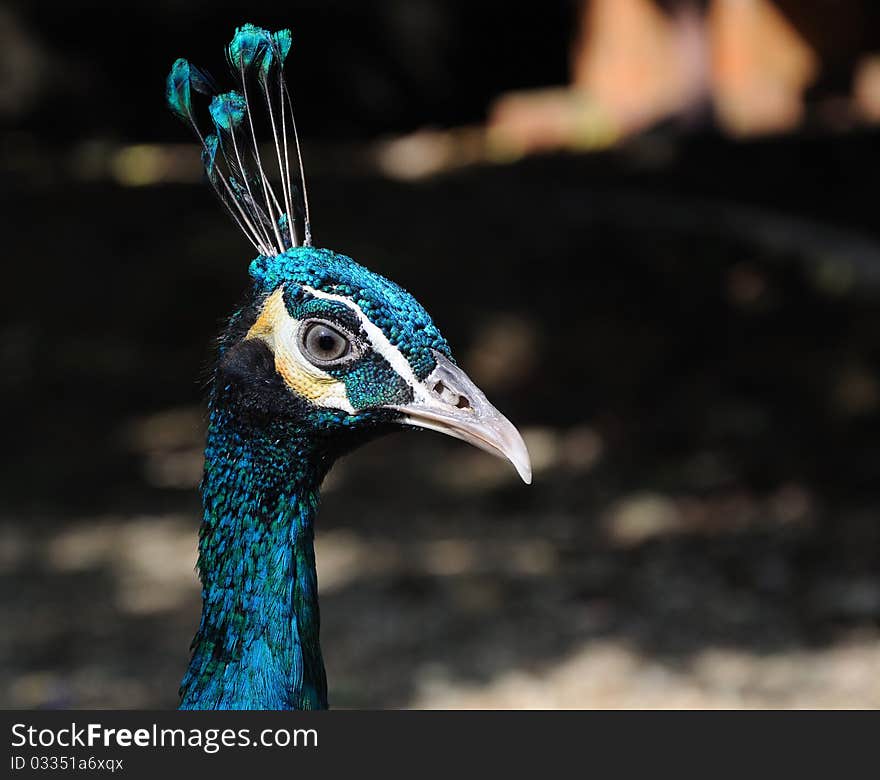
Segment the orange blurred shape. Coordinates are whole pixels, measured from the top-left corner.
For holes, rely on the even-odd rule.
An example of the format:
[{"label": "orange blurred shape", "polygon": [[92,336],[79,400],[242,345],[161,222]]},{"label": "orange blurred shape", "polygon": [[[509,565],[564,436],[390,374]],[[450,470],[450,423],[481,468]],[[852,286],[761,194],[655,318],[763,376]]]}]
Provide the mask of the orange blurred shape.
[{"label": "orange blurred shape", "polygon": [[880,123],[880,55],[875,54],[866,57],[857,65],[854,81],[854,96],[857,108],[861,117],[870,122]]},{"label": "orange blurred shape", "polygon": [[682,3],[673,15],[663,13],[652,0],[592,0],[583,15],[579,39],[575,42],[572,67],[574,85],[587,93],[614,116],[625,133],[639,130],[664,117],[683,111],[700,97],[706,86],[706,44],[699,12],[691,3]]},{"label": "orange blurred shape", "polygon": [[490,109],[488,124],[488,153],[491,158],[500,161],[514,159],[525,154],[558,149],[595,149],[610,146],[619,139],[619,131],[613,117],[600,105],[582,93],[566,87],[558,87],[513,92],[500,96]]},{"label": "orange blurred shape", "polygon": [[780,132],[792,129],[802,121],[804,110],[804,92],[818,75],[819,65],[817,55],[783,14],[768,0],[714,0],[710,10],[708,23],[712,40],[713,64],[713,92],[719,120],[726,130],[736,135]]},{"label": "orange blurred shape", "polygon": [[[678,0],[662,10],[655,0],[583,0],[580,29],[572,48],[572,87],[509,94],[498,99],[490,114],[489,150],[496,158],[555,148],[594,148],[606,146],[669,117],[682,116],[711,97],[721,129],[737,137],[794,130],[803,120],[805,90],[819,74],[819,57],[772,0],[713,0],[705,14],[695,0]],[[880,86],[866,77],[864,89],[866,112],[880,117]]]}]

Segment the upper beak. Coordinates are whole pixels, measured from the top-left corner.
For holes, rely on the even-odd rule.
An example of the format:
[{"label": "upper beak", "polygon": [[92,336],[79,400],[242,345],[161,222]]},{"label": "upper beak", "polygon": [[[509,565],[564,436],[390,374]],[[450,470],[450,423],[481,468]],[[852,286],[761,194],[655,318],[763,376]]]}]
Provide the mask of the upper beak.
[{"label": "upper beak", "polygon": [[510,461],[526,484],[530,484],[532,473],[529,455],[523,439],[515,427],[493,406],[465,373],[442,354],[435,352],[437,366],[416,391],[414,401],[406,405],[390,406],[403,415],[401,422],[416,427],[433,430],[461,439],[494,455]]}]

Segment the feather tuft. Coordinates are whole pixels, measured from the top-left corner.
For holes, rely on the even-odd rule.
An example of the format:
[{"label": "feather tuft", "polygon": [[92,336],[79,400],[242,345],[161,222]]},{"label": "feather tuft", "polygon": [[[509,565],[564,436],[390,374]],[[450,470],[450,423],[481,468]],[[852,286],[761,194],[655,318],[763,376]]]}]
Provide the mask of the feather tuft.
[{"label": "feather tuft", "polygon": [[234,132],[241,124],[245,117],[247,109],[247,104],[242,94],[235,91],[213,96],[209,107],[209,111],[216,127],[221,131]]},{"label": "feather tuft", "polygon": [[[202,145],[201,158],[209,181],[223,204],[254,247],[264,256],[274,256],[302,243],[311,244],[308,202],[299,141],[293,112],[291,95],[284,77],[283,67],[292,47],[292,32],[288,29],[271,32],[252,24],[246,24],[236,29],[226,49],[226,56],[237,82],[233,91],[221,92],[207,73],[181,58],[174,62],[166,84],[166,99],[172,111],[191,125]],[[256,130],[253,95],[262,93],[267,112],[274,154],[267,158],[270,167],[265,166]],[[193,92],[208,96],[208,113],[213,126],[208,134],[201,132],[193,110]]]},{"label": "feather tuft", "polygon": [[190,121],[192,113],[190,83],[191,85],[190,64],[186,59],[180,58],[175,61],[167,78],[166,85],[166,100],[172,112],[182,119]]},{"label": "feather tuft", "polygon": [[271,35],[267,30],[248,23],[237,29],[227,49],[227,55],[231,66],[235,72],[248,70],[256,61],[260,60],[270,44]]},{"label": "feather tuft", "polygon": [[282,29],[272,34],[272,40],[278,52],[279,63],[283,66],[292,45],[292,33],[290,29]]},{"label": "feather tuft", "polygon": [[283,29],[270,34],[269,44],[267,47],[261,63],[261,74],[264,79],[268,78],[271,67],[277,62],[279,68],[282,68],[292,46],[292,32],[288,29]]}]

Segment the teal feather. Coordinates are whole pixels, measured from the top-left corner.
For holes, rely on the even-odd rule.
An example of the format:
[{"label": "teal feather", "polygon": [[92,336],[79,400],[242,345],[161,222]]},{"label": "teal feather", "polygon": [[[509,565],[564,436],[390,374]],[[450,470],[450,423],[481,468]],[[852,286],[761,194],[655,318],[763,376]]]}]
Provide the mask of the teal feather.
[{"label": "teal feather", "polygon": [[217,135],[211,134],[206,137],[201,159],[205,168],[206,173],[210,179],[214,179],[214,172],[217,154],[219,146],[219,139]]},{"label": "teal feather", "polygon": [[292,33],[290,29],[282,29],[272,34],[272,38],[274,45],[280,64],[283,65],[287,57],[292,45]]},{"label": "teal feather", "polygon": [[242,94],[235,91],[213,96],[209,108],[209,112],[218,131],[230,133],[235,131],[242,123],[246,115],[247,104]]},{"label": "teal feather", "polygon": [[[207,73],[181,58],[175,62],[167,79],[166,95],[171,111],[191,124],[203,145],[202,160],[209,178],[220,198],[255,249],[262,254],[274,255],[300,243],[298,220],[302,219],[304,243],[311,244],[307,197],[299,145],[289,92],[284,81],[283,66],[292,46],[292,34],[289,28],[273,32],[249,23],[236,28],[225,53],[238,82],[234,90],[221,93]],[[248,84],[251,73],[258,84],[266,104],[279,176],[264,167],[249,98],[253,94]],[[193,91],[210,97],[208,111],[213,128],[210,134],[202,132],[194,112]],[[296,153],[289,154],[290,128]],[[291,171],[291,162],[298,163],[299,175]],[[285,213],[289,220],[283,226],[280,220]],[[270,90],[269,76],[278,87]]]},{"label": "teal feather", "polygon": [[266,49],[261,64],[261,75],[264,80],[267,79],[272,66],[277,63],[282,68],[292,46],[292,33],[288,28],[271,33],[270,44]]},{"label": "teal feather", "polygon": [[216,166],[218,148],[228,168],[226,179],[228,183],[228,190],[226,194],[232,196],[254,225],[259,225],[265,223],[265,212],[256,204],[247,180],[248,172],[245,160],[241,155],[236,139],[236,134],[240,129],[246,116],[247,104],[243,95],[235,91],[213,96],[209,106],[209,111],[216,130],[216,141],[209,142],[205,139],[203,151],[203,162],[211,163],[210,169],[206,163],[206,170],[210,178],[218,170]]},{"label": "teal feather", "polygon": [[264,53],[269,47],[272,39],[270,33],[264,29],[249,23],[237,29],[227,49],[227,56],[234,71],[246,71],[257,61],[262,59]]},{"label": "teal feather", "polygon": [[166,85],[166,100],[171,110],[180,118],[189,121],[192,116],[191,91],[191,72],[189,63],[186,59],[180,58],[175,61],[167,78]]}]

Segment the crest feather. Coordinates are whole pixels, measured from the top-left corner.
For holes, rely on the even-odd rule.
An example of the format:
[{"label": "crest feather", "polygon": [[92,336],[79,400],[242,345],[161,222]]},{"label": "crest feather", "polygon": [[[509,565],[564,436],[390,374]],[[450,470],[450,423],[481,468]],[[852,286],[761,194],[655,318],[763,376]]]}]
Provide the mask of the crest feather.
[{"label": "crest feather", "polygon": [[[175,60],[166,83],[166,100],[173,113],[192,126],[202,146],[202,160],[208,180],[233,218],[257,251],[268,257],[280,254],[294,246],[311,244],[308,202],[300,147],[289,89],[282,69],[292,46],[292,33],[287,29],[271,32],[250,23],[236,29],[226,49],[226,56],[237,84],[234,90],[220,93],[210,76],[184,59]],[[209,97],[208,110],[213,131],[204,136],[195,118],[192,91]],[[255,123],[270,125],[273,153],[268,156],[272,164],[265,167]],[[267,117],[263,120],[255,116],[252,94],[261,93]],[[292,151],[289,136],[293,138]]]}]

